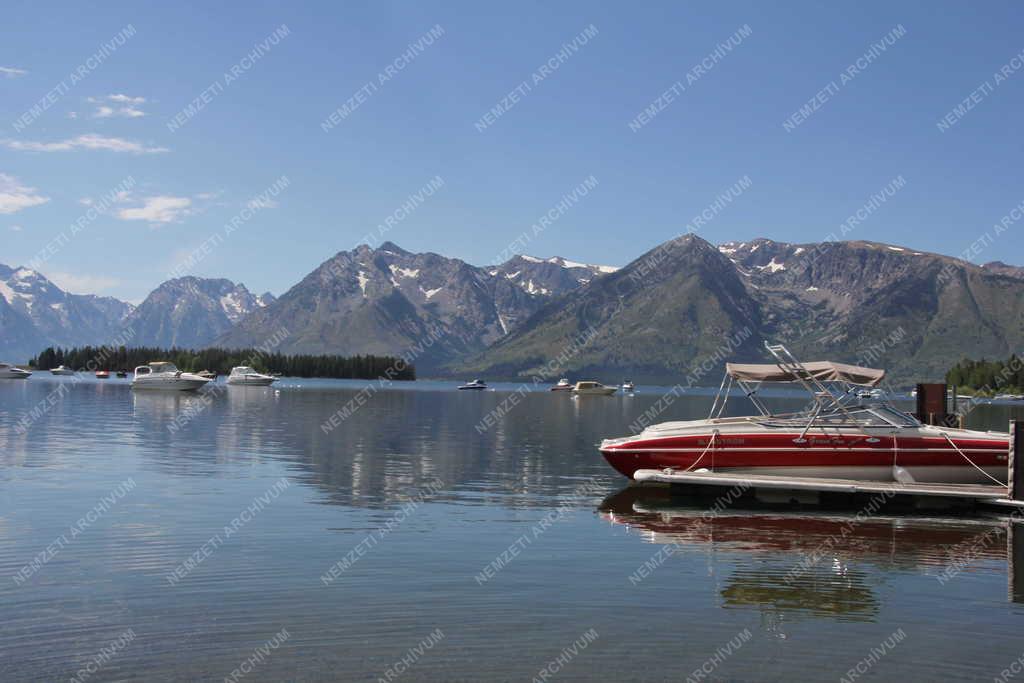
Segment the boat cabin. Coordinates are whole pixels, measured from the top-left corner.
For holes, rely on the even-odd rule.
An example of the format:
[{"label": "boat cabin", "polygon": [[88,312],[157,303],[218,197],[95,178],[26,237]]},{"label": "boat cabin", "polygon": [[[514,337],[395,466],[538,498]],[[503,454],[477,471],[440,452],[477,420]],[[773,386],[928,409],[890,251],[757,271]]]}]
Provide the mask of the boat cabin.
[{"label": "boat cabin", "polygon": [[166,373],[174,373],[178,372],[177,366],[170,362],[150,362],[149,364],[136,367],[135,372],[136,376],[143,375]]}]

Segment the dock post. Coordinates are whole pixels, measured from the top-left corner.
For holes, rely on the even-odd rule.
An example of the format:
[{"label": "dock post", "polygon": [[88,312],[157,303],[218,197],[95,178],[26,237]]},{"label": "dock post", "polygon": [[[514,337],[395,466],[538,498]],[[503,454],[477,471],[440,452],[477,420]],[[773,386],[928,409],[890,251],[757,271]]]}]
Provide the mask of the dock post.
[{"label": "dock post", "polygon": [[1024,603],[1024,527],[1017,523],[1011,518],[1008,522],[1007,536],[1008,582],[1008,597],[1012,603]]},{"label": "dock post", "polygon": [[934,425],[945,425],[948,413],[947,396],[947,385],[943,383],[919,383],[916,387],[917,394],[916,407],[916,415],[918,419],[927,424]]},{"label": "dock post", "polygon": [[1015,463],[1016,457],[1024,457],[1024,429],[1020,429],[1017,420],[1010,420],[1010,431],[1008,461],[1008,482],[1009,486],[1008,497],[1012,500],[1024,500],[1024,463]]},{"label": "dock post", "polygon": [[[1024,529],[1017,522],[1017,509],[1008,521],[1008,559],[1009,597],[1013,603],[1024,603]],[[1024,462],[1016,463],[1016,456],[1024,457],[1024,429],[1020,429],[1017,420],[1011,420],[1008,459],[1008,482],[1009,486],[1008,497],[1012,500],[1021,500],[1024,496]]]}]

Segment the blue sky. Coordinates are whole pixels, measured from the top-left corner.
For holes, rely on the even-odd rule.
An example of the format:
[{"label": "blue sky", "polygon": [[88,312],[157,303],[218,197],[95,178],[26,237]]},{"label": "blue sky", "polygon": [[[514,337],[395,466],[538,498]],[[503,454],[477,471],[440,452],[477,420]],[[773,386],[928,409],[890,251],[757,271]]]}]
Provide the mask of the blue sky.
[{"label": "blue sky", "polygon": [[[789,241],[823,241],[897,177],[903,185],[845,236],[958,255],[1021,204],[1022,18],[1019,4],[890,3],[715,3],[466,3],[234,3],[104,3],[98,7],[12,2],[0,33],[0,263],[27,264],[52,245],[38,269],[73,291],[102,293],[138,301],[205,242],[207,253],[186,269],[196,275],[226,277],[278,295],[335,252],[351,248],[437,176],[444,184],[390,227],[385,237],[413,251],[430,250],[486,265],[527,231],[524,253],[618,266],[692,226],[692,220],[743,177],[751,185],[696,230],[712,243],[764,236]],[[976,258],[1024,264],[1020,227],[1011,219],[1008,229]],[[536,235],[531,227],[590,176],[598,184]],[[283,176],[288,184],[225,237],[223,226]],[[74,236],[68,226],[128,179],[130,186]],[[362,90],[362,101],[327,130],[321,125]],[[206,90],[208,100],[176,129],[172,122]],[[657,113],[635,131],[629,124],[646,109]],[[52,102],[34,115],[30,109],[56,87]],[[783,125],[803,106],[809,115],[797,125]],[[88,61],[113,40],[117,48]]]}]

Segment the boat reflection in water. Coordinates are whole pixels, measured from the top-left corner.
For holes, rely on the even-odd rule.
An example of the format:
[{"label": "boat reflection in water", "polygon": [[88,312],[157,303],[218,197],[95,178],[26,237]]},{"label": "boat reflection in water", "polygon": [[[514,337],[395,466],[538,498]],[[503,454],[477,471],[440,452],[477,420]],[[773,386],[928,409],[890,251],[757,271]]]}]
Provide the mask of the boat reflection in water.
[{"label": "boat reflection in water", "polygon": [[[726,509],[716,514],[691,497],[684,497],[670,489],[632,485],[605,499],[598,508],[603,519],[625,526],[648,542],[672,547],[672,553],[705,554],[711,559],[721,553],[761,557],[761,561],[735,564],[729,576],[719,581],[718,592],[722,607],[753,607],[760,610],[767,630],[782,632],[782,623],[807,618],[830,618],[841,621],[875,621],[882,604],[875,591],[880,587],[879,578],[909,572],[930,576],[941,582],[954,579],[959,571],[975,571],[981,566],[1008,562],[1011,601],[1024,603],[1024,560],[1016,564],[1017,582],[1008,547],[1024,547],[1024,527],[1014,534],[1006,517],[961,517],[887,516],[883,513],[857,518],[857,511],[785,510],[751,507]],[[718,563],[708,569],[713,573]]]}]

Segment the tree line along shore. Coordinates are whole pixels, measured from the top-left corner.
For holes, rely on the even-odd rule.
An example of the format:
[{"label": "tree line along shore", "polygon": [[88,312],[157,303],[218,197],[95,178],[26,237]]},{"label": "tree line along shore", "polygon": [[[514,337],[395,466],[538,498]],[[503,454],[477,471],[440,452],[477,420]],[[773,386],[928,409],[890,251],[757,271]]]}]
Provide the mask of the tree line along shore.
[{"label": "tree line along shore", "polygon": [[30,360],[30,367],[44,371],[63,365],[74,370],[105,371],[130,370],[153,361],[170,361],[181,370],[189,372],[207,370],[226,375],[235,366],[250,366],[261,372],[297,377],[317,377],[347,379],[375,379],[381,377],[397,380],[416,380],[415,367],[396,357],[369,355],[342,356],[338,355],[287,355],[280,353],[266,353],[257,349],[234,349],[210,348],[199,350],[173,348],[84,346],[65,349],[49,347]]},{"label": "tree line along shore", "polygon": [[996,361],[963,359],[947,372],[946,377],[947,384],[970,390],[978,395],[987,396],[1003,393],[1024,394],[1024,361],[1014,353],[1006,361],[994,360]]}]

